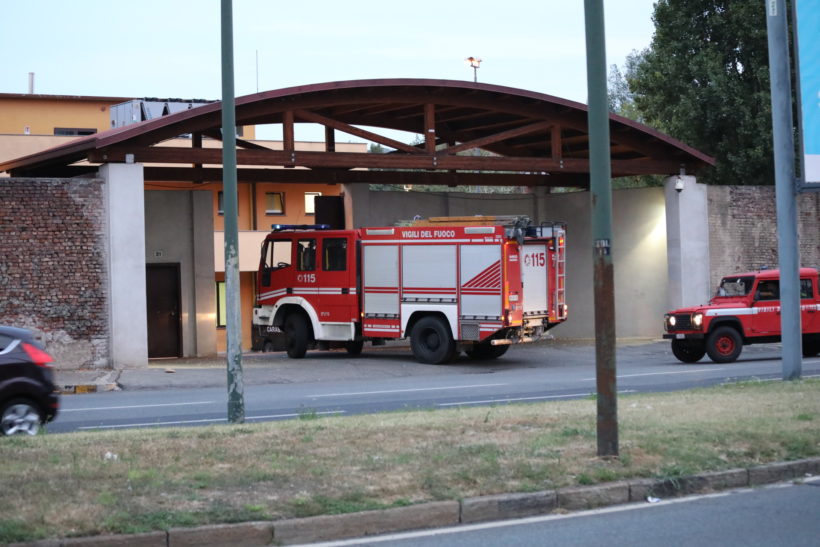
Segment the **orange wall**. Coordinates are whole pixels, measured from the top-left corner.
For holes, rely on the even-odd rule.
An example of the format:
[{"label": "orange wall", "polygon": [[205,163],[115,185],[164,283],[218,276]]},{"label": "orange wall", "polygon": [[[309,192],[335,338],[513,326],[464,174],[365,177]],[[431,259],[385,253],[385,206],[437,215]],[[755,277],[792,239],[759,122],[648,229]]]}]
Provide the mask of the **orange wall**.
[{"label": "orange wall", "polygon": [[0,133],[7,134],[25,134],[24,128],[28,126],[32,135],[54,135],[54,127],[93,128],[102,131],[110,128],[110,119],[109,106],[114,103],[107,101],[72,100],[67,98],[53,99],[29,99],[5,98],[0,101]]},{"label": "orange wall", "polygon": [[[320,192],[322,196],[336,196],[340,194],[341,186],[333,184],[313,184],[239,183],[237,187],[238,195],[238,230],[252,230],[269,231],[271,224],[278,223],[303,224],[314,224],[314,215],[309,215],[304,212],[304,193],[309,192]],[[283,192],[285,196],[285,213],[281,215],[269,215],[265,213],[265,192]],[[222,183],[213,183],[202,189],[210,189],[213,193],[214,228],[217,231],[224,231],[224,216],[218,214],[218,192],[222,190]],[[251,196],[255,186],[256,200],[256,225],[253,221],[253,211],[254,207]],[[156,185],[156,189],[160,189],[162,185]]]},{"label": "orange wall", "polygon": [[[23,135],[27,126],[31,135],[54,135],[54,127],[79,128],[93,128],[100,132],[111,129],[110,106],[133,100],[129,98],[95,97],[46,96],[32,95],[30,98],[17,96],[12,97],[0,96],[0,134]],[[244,126],[242,139],[255,139],[255,126]]]}]

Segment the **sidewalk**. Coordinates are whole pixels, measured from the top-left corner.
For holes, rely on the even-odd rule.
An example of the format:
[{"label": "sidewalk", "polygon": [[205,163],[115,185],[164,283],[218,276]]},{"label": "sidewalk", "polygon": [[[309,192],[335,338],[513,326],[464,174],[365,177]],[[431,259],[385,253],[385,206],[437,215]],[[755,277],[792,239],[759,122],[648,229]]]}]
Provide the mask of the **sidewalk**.
[{"label": "sidewalk", "polygon": [[[167,388],[184,388],[221,387],[227,384],[227,363],[224,354],[214,357],[167,359],[151,359],[147,367],[112,370],[105,369],[89,370],[55,370],[55,383],[62,394],[88,393],[125,390],[145,390]],[[281,377],[282,367],[271,365],[283,361],[279,354],[247,353],[242,356],[242,367],[245,378],[261,383],[285,383]]]},{"label": "sidewalk", "polygon": [[[73,394],[128,390],[223,387],[227,386],[227,359],[225,353],[216,356],[157,359],[150,359],[148,366],[113,370],[101,369],[55,370],[55,383],[62,394]],[[369,365],[365,358],[355,366],[356,371],[344,371],[340,364],[349,364],[359,357],[349,357],[344,350],[317,351],[305,359],[289,359],[285,352],[264,353],[256,352],[243,352],[242,357],[242,369],[245,382],[249,384],[268,384],[319,381],[331,376],[336,379],[342,377],[359,378]],[[375,348],[367,347],[366,352],[397,350],[406,354],[407,364],[415,364],[407,341],[399,341]],[[319,360],[310,359],[321,356]]]}]

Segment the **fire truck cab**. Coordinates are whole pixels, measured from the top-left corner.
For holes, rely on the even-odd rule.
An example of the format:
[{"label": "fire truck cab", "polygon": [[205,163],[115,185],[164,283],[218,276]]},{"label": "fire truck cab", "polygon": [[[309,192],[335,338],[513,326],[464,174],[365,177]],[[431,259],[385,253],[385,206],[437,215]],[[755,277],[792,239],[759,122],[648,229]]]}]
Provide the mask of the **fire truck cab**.
[{"label": "fire truck cab", "polygon": [[412,350],[418,361],[437,364],[451,361],[460,349],[475,359],[499,358],[511,344],[536,340],[567,317],[564,282],[565,225],[558,223],[540,226],[529,226],[529,219],[519,217],[511,225],[497,224],[467,225],[443,224],[332,230],[317,226],[275,225],[263,243],[257,285],[257,305],[254,310],[253,350],[286,351],[291,358],[302,358],[308,349],[345,348],[352,356],[360,353],[366,340],[377,346],[391,339],[410,338]]}]

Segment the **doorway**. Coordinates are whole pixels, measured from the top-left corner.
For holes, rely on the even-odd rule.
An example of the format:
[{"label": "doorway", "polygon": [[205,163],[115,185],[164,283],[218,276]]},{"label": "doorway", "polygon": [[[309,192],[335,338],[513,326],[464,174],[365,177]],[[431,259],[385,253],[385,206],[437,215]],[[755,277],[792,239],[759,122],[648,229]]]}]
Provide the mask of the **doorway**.
[{"label": "doorway", "polygon": [[148,333],[148,358],[156,358],[181,357],[180,269],[179,264],[148,264],[146,273]]}]

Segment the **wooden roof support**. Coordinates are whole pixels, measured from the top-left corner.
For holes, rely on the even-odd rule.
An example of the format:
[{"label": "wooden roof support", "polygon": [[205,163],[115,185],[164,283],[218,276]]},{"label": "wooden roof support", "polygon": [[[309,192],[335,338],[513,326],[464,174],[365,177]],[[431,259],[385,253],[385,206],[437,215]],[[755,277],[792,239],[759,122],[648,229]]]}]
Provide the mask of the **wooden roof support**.
[{"label": "wooden roof support", "polygon": [[538,122],[528,125],[480,138],[467,141],[441,151],[440,154],[455,154],[462,151],[477,148],[516,137],[531,134],[539,131],[544,130],[550,126],[550,122]]},{"label": "wooden roof support", "polygon": [[425,152],[430,155],[435,154],[436,148],[436,143],[435,112],[435,105],[428,103],[424,104],[424,126],[423,133],[424,131]]},{"label": "wooden roof support", "polygon": [[551,156],[553,160],[560,161],[562,158],[562,147],[563,143],[562,141],[561,126],[557,124],[551,125],[551,136],[550,140],[551,148]]},{"label": "wooden roof support", "polygon": [[305,110],[299,109],[293,113],[300,119],[310,122],[316,123],[356,136],[379,143],[388,147],[403,151],[409,153],[417,154],[421,151],[412,146],[354,126]]},{"label": "wooden roof support", "polygon": [[[374,154],[329,152],[258,150],[237,150],[237,164],[243,166],[297,166],[311,168],[346,169],[364,168],[379,169],[423,169],[525,172],[555,172],[588,173],[589,162],[587,158],[564,158],[558,162],[552,158],[540,157],[471,156],[414,154]],[[113,147],[108,149],[89,152],[88,159],[93,163],[125,162],[126,154],[133,154],[135,163],[188,164],[192,162],[210,165],[221,165],[221,149],[195,149],[164,147]],[[618,160],[612,159],[612,173],[639,174],[671,173],[680,167],[676,159],[663,160]]]}]

